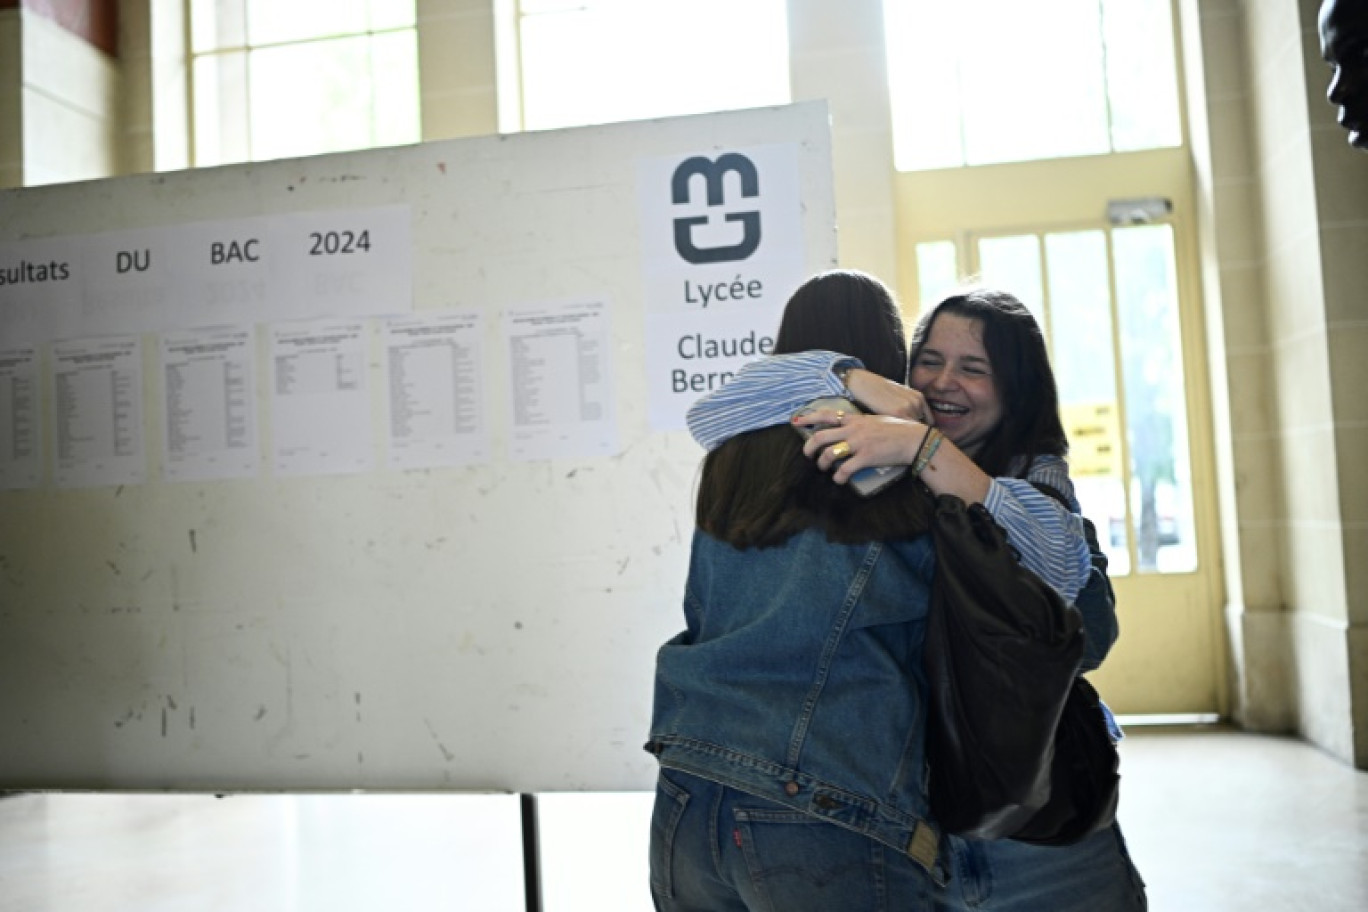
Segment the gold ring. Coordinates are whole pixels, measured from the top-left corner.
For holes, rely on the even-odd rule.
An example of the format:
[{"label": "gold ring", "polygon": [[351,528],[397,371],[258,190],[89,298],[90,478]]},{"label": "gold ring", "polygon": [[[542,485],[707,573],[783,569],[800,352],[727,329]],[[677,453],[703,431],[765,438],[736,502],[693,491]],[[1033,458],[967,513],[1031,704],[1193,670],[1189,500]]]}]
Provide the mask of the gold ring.
[{"label": "gold ring", "polygon": [[841,425],[845,416],[845,412],[842,410],[837,410],[836,415],[836,424]]},{"label": "gold ring", "polygon": [[834,458],[840,460],[847,458],[851,455],[851,447],[847,441],[839,441],[831,446],[831,451]]}]

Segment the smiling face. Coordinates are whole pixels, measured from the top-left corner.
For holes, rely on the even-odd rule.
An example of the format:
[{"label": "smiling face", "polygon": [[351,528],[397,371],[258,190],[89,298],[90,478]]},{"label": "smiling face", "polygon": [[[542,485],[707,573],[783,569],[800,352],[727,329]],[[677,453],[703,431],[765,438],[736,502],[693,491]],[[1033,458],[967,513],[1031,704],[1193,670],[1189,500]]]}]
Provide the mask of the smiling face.
[{"label": "smiling face", "polygon": [[1338,121],[1349,133],[1349,143],[1361,149],[1368,150],[1368,3],[1363,0],[1324,0],[1320,8],[1318,20],[1322,55],[1333,71],[1327,94],[1328,101],[1339,108]]},{"label": "smiling face", "polygon": [[943,312],[936,316],[910,373],[910,385],[922,393],[935,413],[936,426],[967,455],[973,457],[1002,421],[1003,407],[993,374],[993,367],[983,343],[983,321],[952,312]]}]

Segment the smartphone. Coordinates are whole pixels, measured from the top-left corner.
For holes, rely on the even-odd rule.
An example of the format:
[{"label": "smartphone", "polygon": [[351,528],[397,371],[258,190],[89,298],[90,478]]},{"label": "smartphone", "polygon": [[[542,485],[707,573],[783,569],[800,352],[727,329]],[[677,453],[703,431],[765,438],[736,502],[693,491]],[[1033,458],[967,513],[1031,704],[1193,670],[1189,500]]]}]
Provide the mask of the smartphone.
[{"label": "smartphone", "polygon": [[[866,497],[877,493],[903,476],[908,469],[907,465],[867,467],[855,473],[846,483],[859,494]],[[797,414],[800,416],[821,408],[839,410],[854,414],[860,412],[859,408],[852,400],[836,397],[829,397],[815,400]],[[835,425],[824,423],[807,426],[797,424],[792,425],[804,439],[810,438],[815,432]]]}]

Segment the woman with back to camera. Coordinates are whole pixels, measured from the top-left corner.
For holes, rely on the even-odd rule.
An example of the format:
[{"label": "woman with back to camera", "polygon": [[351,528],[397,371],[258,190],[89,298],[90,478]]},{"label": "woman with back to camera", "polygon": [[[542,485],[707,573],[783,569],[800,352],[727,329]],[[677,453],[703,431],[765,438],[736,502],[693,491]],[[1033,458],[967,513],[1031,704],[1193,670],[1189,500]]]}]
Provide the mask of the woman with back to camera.
[{"label": "woman with back to camera", "polygon": [[[935,558],[927,531],[933,498],[912,472],[868,500],[835,483],[803,451],[784,414],[784,423],[717,441],[704,463],[685,604],[687,629],[659,651],[650,749],[662,762],[651,837],[651,884],[657,908],[671,912],[769,909],[787,912],[946,909],[1143,909],[1143,888],[1113,829],[1061,851],[943,837],[929,814],[925,789],[926,681],[920,658]],[[787,306],[775,350],[790,353],[830,347],[848,352],[891,386],[906,374],[901,318],[888,291],[872,277],[841,271],[816,276],[797,291]],[[949,459],[934,470],[947,490],[980,480]],[[813,414],[809,421],[841,423],[830,431],[847,431],[863,422],[852,414]],[[747,409],[734,395],[727,408]]]}]

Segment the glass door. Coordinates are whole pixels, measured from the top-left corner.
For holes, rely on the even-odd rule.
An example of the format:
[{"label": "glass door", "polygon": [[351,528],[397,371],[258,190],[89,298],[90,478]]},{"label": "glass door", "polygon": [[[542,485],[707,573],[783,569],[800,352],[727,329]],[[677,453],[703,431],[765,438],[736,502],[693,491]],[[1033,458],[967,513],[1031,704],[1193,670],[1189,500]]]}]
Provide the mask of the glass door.
[{"label": "glass door", "polygon": [[956,275],[977,275],[983,284],[1012,291],[1033,311],[1046,333],[1059,388],[1061,413],[1070,442],[1069,466],[1083,510],[1096,526],[1117,594],[1123,635],[1105,665],[1094,676],[1107,701],[1120,713],[1203,714],[1218,712],[1220,697],[1217,600],[1211,596],[1217,575],[1212,484],[1199,484],[1204,459],[1194,452],[1194,401],[1201,399],[1190,380],[1197,376],[1185,356],[1184,319],[1173,227],[1166,223],[968,235],[962,244],[940,241],[916,245],[921,301],[940,300]]}]

